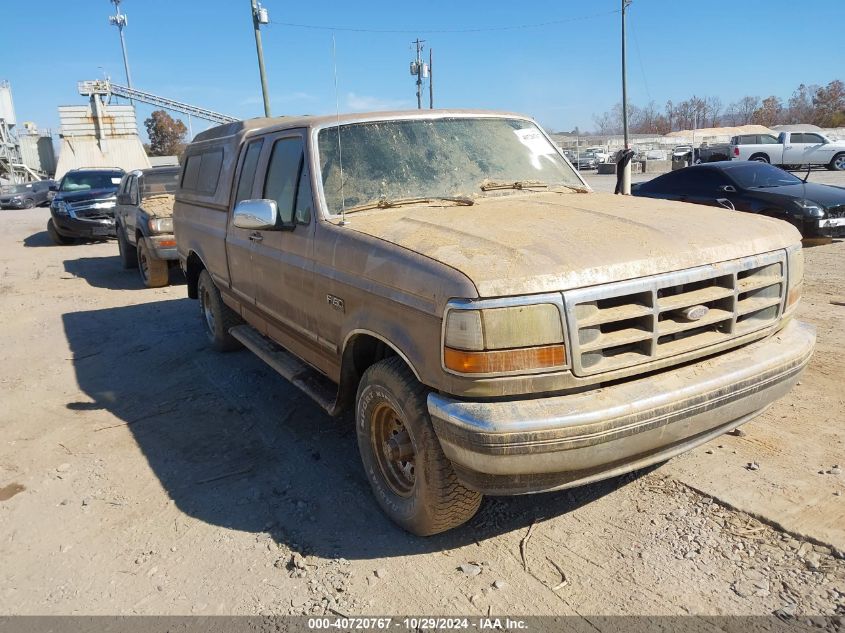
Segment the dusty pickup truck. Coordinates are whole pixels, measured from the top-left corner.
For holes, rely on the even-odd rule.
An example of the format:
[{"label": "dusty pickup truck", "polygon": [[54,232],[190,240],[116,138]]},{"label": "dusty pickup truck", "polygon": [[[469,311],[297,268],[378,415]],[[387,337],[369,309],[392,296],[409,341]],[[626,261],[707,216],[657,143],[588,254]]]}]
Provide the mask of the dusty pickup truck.
[{"label": "dusty pickup truck", "polygon": [[179,259],[211,344],[221,351],[246,346],[333,415],[354,408],[358,446],[365,473],[380,507],[399,525],[420,536],[444,531],[471,519],[484,495],[535,493],[582,485],[666,460],[749,421],[792,387],[809,360],[815,344],[815,330],[794,318],[802,287],[803,261],[799,233],[786,222],[682,203],[593,193],[544,132],[528,117],[502,113],[437,110],[320,117],[257,119],[223,125],[200,133],[187,148],[173,216]]},{"label": "dusty pickup truck", "polygon": [[169,284],[169,267],[176,264],[177,259],[176,242],[173,233],[172,217],[175,191],[179,181],[180,167],[160,167],[133,171],[124,176],[119,186],[115,211],[115,226],[121,263],[124,269],[137,268],[143,283],[148,287],[160,287]]},{"label": "dusty pickup truck", "polygon": [[731,160],[750,160],[796,168],[807,165],[822,165],[833,171],[845,171],[845,142],[830,139],[821,134],[813,132],[782,132],[776,137],[766,134],[732,136],[729,147]]}]

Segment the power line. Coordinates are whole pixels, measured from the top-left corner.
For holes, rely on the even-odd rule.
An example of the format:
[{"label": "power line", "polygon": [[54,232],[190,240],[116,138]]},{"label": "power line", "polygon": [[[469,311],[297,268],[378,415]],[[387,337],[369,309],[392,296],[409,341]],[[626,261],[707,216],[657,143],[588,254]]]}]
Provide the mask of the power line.
[{"label": "power line", "polygon": [[620,13],[618,9],[600,13],[535,23],[499,26],[449,29],[451,28],[425,28],[403,29],[396,28],[382,29],[333,26],[272,21],[271,24],[292,28],[360,33],[405,34],[425,33],[430,34],[459,34],[509,31],[547,27],[579,21],[583,21]]}]

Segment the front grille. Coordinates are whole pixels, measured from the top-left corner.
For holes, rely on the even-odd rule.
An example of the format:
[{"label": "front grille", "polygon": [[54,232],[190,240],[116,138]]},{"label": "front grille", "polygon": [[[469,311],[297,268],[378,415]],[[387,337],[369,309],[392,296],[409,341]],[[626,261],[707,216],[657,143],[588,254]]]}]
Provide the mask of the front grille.
[{"label": "front grille", "polygon": [[774,323],[781,315],[786,284],[786,265],[784,251],[776,252],[649,277],[577,290],[564,293],[573,367],[575,375],[591,375],[632,366],[708,347],[763,328]]},{"label": "front grille", "polygon": [[70,204],[68,206],[68,210],[73,217],[83,220],[102,220],[114,218],[114,209],[115,203],[114,199],[101,199],[99,200],[88,200]]}]

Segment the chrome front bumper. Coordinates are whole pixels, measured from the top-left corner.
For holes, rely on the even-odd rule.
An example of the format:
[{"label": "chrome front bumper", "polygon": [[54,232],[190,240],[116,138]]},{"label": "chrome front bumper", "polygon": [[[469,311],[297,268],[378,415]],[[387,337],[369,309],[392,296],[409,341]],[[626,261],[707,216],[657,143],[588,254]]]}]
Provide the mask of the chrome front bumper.
[{"label": "chrome front bumper", "polygon": [[746,422],[790,390],[809,361],[815,344],[815,328],[793,320],[777,333],[765,339],[705,360],[642,378],[571,395],[502,402],[466,402],[433,393],[428,396],[428,408],[441,445],[465,485],[488,494],[520,494],[572,487],[611,477],[669,459]]}]

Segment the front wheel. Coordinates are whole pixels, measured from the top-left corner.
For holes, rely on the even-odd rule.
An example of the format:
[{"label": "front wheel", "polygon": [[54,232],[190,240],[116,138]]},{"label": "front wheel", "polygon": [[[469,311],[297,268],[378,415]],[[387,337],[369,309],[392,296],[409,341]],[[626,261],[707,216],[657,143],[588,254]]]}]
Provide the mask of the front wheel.
[{"label": "front wheel", "polygon": [[125,229],[119,224],[116,225],[118,247],[121,264],[124,269],[130,269],[138,266],[138,258],[135,246],[132,246],[128,241],[125,234]]},{"label": "front wheel", "polygon": [[27,199],[24,204],[24,208],[27,209],[31,209],[35,207],[35,203],[33,199]]},{"label": "front wheel", "polygon": [[140,237],[137,246],[137,264],[141,278],[146,287],[153,288],[166,286],[169,282],[169,276],[168,261],[157,258],[150,249],[145,238]]},{"label": "front wheel", "polygon": [[480,506],[482,495],[463,486],[458,480],[451,462],[445,456],[432,426],[426,403],[428,391],[412,374],[400,357],[394,356],[372,365],[364,374],[359,386],[356,402],[356,425],[358,445],[365,472],[378,503],[391,520],[413,534],[425,536],[443,532],[464,523],[474,516]]},{"label": "front wheel", "polygon": [[203,270],[200,274],[198,282],[198,294],[202,318],[209,341],[216,350],[223,352],[236,350],[241,348],[242,344],[229,333],[230,328],[240,324],[241,320],[237,314],[223,302],[220,293],[207,270]]},{"label": "front wheel", "polygon": [[50,219],[47,224],[47,228],[48,234],[51,239],[55,244],[60,245],[69,245],[75,242],[74,238],[67,237],[59,233],[55,227],[52,219]]},{"label": "front wheel", "polygon": [[828,166],[829,169],[833,171],[845,171],[845,152],[838,154],[833,158]]}]

